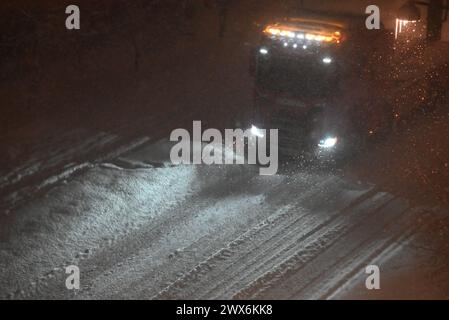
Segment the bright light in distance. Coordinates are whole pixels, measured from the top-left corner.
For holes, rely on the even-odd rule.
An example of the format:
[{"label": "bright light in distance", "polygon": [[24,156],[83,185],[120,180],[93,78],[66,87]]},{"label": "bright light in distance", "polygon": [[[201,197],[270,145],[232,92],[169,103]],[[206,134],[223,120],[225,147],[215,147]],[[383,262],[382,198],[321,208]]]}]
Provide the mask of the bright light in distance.
[{"label": "bright light in distance", "polygon": [[251,130],[251,134],[255,136],[260,138],[264,138],[264,134],[262,130],[253,125],[252,124]]},{"label": "bright light in distance", "polygon": [[265,48],[260,48],[259,52],[263,55],[267,55],[268,54],[268,50]]},{"label": "bright light in distance", "polygon": [[323,63],[328,64],[332,63],[332,58],[328,57],[326,57],[322,59]]},{"label": "bright light in distance", "polygon": [[416,25],[417,21],[413,20],[406,20],[396,19],[395,35],[395,39],[398,39],[399,34],[402,33],[407,25],[412,23],[412,24]]},{"label": "bright light in distance", "polygon": [[317,145],[321,148],[329,149],[335,147],[338,141],[337,137],[331,137],[320,141],[319,145]]}]

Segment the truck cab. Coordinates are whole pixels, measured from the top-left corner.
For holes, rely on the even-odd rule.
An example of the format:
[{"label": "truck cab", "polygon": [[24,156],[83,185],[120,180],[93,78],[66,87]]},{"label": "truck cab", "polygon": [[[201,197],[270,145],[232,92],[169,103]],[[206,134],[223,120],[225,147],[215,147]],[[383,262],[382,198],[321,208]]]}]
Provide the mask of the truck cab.
[{"label": "truck cab", "polygon": [[[373,65],[373,51],[366,50],[366,42],[373,46],[371,39],[373,33],[367,34],[363,20],[352,17],[348,18],[321,17],[308,15],[288,18],[282,21],[267,25],[262,29],[260,41],[254,52],[254,92],[253,123],[264,128],[279,129],[279,151],[283,154],[296,157],[308,151],[330,154],[345,149],[345,145],[353,144],[350,138],[373,134],[383,119],[377,120],[375,114],[390,117],[390,111],[384,109],[387,104],[376,94],[384,90],[380,74],[375,74],[366,68],[379,69]],[[375,56],[388,57],[381,51],[377,50]],[[365,119],[353,119],[357,113]],[[381,66],[383,61],[375,61]]]}]

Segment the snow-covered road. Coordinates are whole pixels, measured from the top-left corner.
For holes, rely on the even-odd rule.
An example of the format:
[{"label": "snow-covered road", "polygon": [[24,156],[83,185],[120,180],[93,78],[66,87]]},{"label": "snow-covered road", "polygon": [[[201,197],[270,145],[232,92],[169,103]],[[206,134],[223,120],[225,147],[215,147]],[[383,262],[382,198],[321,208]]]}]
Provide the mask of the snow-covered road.
[{"label": "snow-covered road", "polygon": [[[415,238],[419,230],[435,220],[437,213],[423,208],[411,208],[408,201],[384,192],[377,187],[350,182],[331,172],[285,168],[277,176],[259,176],[257,167],[245,165],[211,166],[171,166],[168,160],[169,143],[162,141],[145,145],[114,160],[93,165],[61,182],[43,196],[20,208],[2,224],[0,251],[0,293],[3,298],[62,298],[97,299],[101,298],[178,299],[257,299],[338,298],[350,293],[352,288],[364,283],[365,266],[378,263],[383,270],[388,271],[388,260]],[[65,289],[65,266],[77,265],[81,272],[81,290],[75,292]]]}]

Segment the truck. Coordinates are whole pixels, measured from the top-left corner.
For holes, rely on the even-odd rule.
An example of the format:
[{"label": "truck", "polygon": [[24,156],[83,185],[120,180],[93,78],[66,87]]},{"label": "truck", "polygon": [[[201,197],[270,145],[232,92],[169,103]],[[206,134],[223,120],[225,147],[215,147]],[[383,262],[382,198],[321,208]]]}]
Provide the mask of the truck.
[{"label": "truck", "polygon": [[309,13],[286,18],[263,26],[258,44],[254,47],[251,69],[254,79],[254,103],[249,121],[254,128],[279,129],[279,156],[304,160],[326,159],[333,160],[339,157],[348,155],[371,140],[375,140],[390,133],[394,119],[394,109],[388,96],[390,67],[393,47],[391,34],[383,29],[375,32],[366,29],[364,16],[333,16],[313,13]]}]

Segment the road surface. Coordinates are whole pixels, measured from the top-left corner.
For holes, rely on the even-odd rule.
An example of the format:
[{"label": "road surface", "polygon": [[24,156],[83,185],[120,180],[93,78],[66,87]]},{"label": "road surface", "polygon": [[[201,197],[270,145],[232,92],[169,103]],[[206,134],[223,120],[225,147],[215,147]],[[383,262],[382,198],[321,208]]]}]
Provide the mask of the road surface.
[{"label": "road surface", "polygon": [[[416,239],[429,224],[435,223],[439,213],[425,208],[413,208],[407,200],[384,191],[379,187],[348,181],[332,171],[304,169],[286,166],[276,176],[260,176],[257,166],[243,165],[213,166],[172,165],[168,159],[169,143],[163,140],[156,143],[148,143],[111,161],[91,164],[59,183],[41,197],[19,208],[7,223],[2,224],[1,269],[1,292],[4,298],[157,299],[306,299],[346,297],[356,285],[364,284],[366,266],[374,264],[391,273],[389,261]],[[76,264],[81,270],[82,288],[75,292],[65,289],[65,267]],[[411,254],[406,261],[412,269],[416,262]],[[401,294],[417,294],[405,291]]]}]

